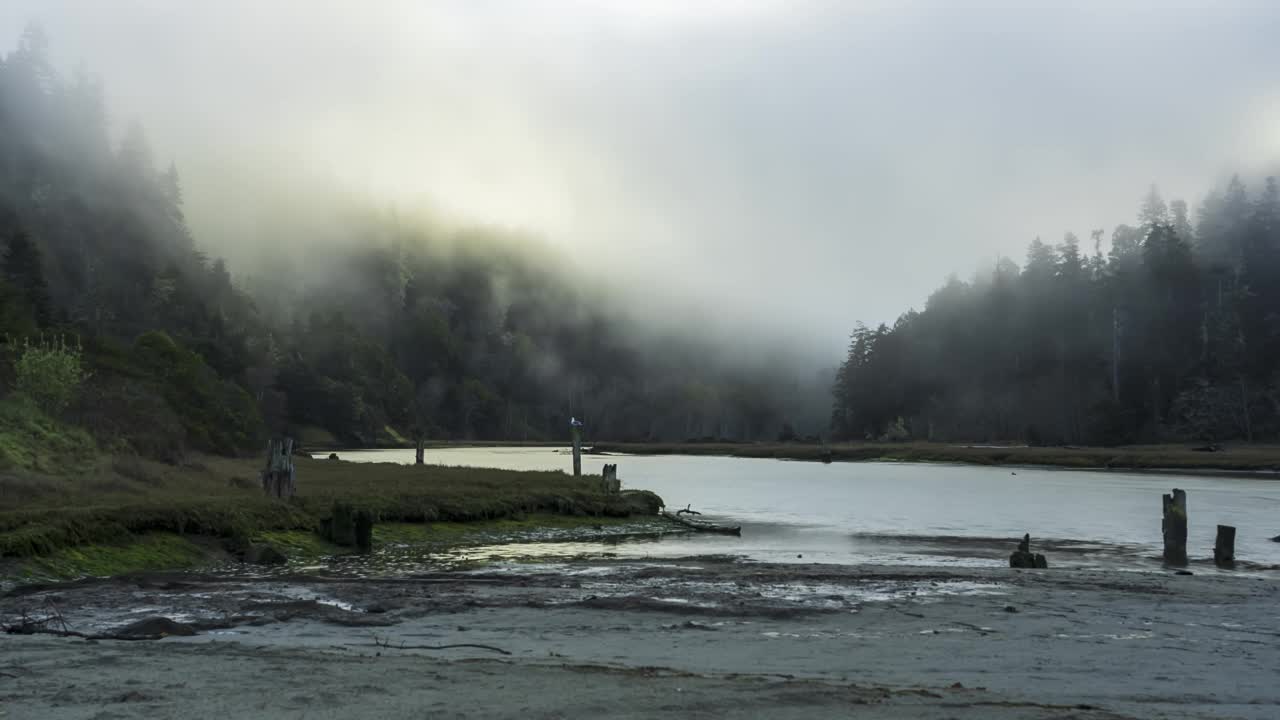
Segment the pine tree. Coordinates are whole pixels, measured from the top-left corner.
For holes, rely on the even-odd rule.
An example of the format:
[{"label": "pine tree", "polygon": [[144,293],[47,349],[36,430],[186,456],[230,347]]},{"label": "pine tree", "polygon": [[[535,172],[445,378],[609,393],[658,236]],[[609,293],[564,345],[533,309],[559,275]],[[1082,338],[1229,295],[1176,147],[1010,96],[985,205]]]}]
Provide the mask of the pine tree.
[{"label": "pine tree", "polygon": [[17,290],[31,312],[39,326],[43,327],[49,325],[51,318],[51,305],[47,283],[44,276],[42,255],[38,247],[24,230],[18,229],[12,233],[3,257],[3,269],[6,280]]}]

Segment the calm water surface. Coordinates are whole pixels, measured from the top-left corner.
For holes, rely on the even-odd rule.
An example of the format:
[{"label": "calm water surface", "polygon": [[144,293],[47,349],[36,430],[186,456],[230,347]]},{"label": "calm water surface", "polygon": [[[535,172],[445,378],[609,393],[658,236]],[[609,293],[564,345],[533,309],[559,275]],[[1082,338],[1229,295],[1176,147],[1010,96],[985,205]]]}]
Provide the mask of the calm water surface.
[{"label": "calm water surface", "polygon": [[[583,455],[583,474],[599,475],[605,462],[617,463],[624,487],[653,490],[673,509],[690,504],[709,518],[743,525],[742,538],[701,534],[667,537],[654,541],[575,548],[580,551],[658,557],[722,552],[766,561],[1003,565],[1017,538],[1028,531],[1054,566],[1102,565],[1150,569],[1159,568],[1162,494],[1177,486],[1187,491],[1190,523],[1189,556],[1203,560],[1211,558],[1216,524],[1236,525],[1241,571],[1275,574],[1280,565],[1280,544],[1269,540],[1280,533],[1280,480],[1107,473],[1065,470],[898,463],[820,463],[720,457]],[[428,450],[428,463],[528,470],[571,470],[571,459],[566,450],[543,448],[453,448]],[[413,450],[341,451],[346,461],[413,463]],[[1194,569],[1210,571],[1201,561]]]}]

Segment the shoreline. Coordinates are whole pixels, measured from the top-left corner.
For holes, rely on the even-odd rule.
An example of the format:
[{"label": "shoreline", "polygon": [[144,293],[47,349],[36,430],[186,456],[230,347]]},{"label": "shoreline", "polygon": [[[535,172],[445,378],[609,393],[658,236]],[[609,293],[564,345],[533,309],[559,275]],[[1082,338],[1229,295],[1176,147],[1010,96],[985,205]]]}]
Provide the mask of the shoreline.
[{"label": "shoreline", "polygon": [[556,472],[338,462],[296,458],[298,494],[287,502],[266,497],[255,480],[258,470],[256,461],[205,457],[182,467],[137,462],[119,473],[119,461],[103,461],[112,474],[81,477],[47,476],[23,486],[31,495],[16,495],[0,504],[0,581],[29,577],[74,577],[193,566],[243,556],[252,548],[288,536],[299,551],[323,544],[328,555],[339,549],[316,534],[338,503],[373,514],[377,534],[384,535],[395,525],[423,528],[448,529],[455,535],[509,524],[508,530],[598,525],[654,515],[662,499],[647,490],[608,493],[597,479]]},{"label": "shoreline", "polygon": [[[904,462],[928,464],[951,464],[1143,473],[1186,474],[1204,476],[1235,476],[1280,479],[1280,445],[1241,445],[1214,452],[1198,452],[1185,445],[1150,445],[1103,447],[999,446],[940,443],[873,443],[823,444],[767,442],[719,443],[664,443],[596,441],[584,449],[584,456],[633,455],[668,455],[705,456],[821,462]],[[506,448],[570,448],[568,441],[448,441],[426,443],[425,449]],[[384,450],[413,451],[413,446],[384,445],[364,448],[311,445],[300,451],[309,455]]]},{"label": "shoreline", "polygon": [[1047,468],[1098,471],[1244,475],[1265,478],[1280,478],[1280,446],[1245,446],[1212,453],[1195,451],[1182,446],[1125,446],[1113,448],[1093,447],[986,446],[932,443],[815,445],[794,443],[624,443],[596,442],[592,449],[595,454],[663,454],[752,458],[821,462],[905,462]]}]

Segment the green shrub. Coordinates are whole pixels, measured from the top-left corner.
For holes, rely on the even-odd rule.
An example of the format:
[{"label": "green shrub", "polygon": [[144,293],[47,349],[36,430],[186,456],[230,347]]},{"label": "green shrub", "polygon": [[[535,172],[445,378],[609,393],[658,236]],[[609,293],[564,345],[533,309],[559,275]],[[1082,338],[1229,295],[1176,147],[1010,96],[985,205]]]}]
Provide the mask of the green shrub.
[{"label": "green shrub", "polygon": [[73,399],[87,375],[82,366],[80,350],[66,344],[64,340],[46,341],[42,339],[39,343],[25,343],[17,355],[15,362],[15,390],[34,401],[46,414],[56,415],[62,412]]}]

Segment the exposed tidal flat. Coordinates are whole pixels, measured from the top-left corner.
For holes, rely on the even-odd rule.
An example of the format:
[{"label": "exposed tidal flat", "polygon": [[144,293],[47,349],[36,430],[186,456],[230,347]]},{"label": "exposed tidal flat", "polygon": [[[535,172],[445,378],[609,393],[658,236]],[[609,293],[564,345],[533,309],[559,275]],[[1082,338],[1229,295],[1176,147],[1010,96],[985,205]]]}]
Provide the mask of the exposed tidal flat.
[{"label": "exposed tidal flat", "polygon": [[[559,448],[513,448],[436,448],[420,469],[404,451],[341,452],[344,461],[299,459],[299,525],[258,526],[248,538],[280,549],[289,560],[273,567],[239,564],[215,535],[132,529],[122,544],[87,542],[19,562],[89,563],[102,571],[128,551],[192,561],[182,572],[63,571],[60,575],[115,575],[67,582],[22,582],[0,595],[0,620],[9,630],[0,669],[7,718],[165,717],[182,714],[236,717],[648,717],[678,713],[698,717],[1028,718],[1273,718],[1280,710],[1274,679],[1279,591],[1268,533],[1280,486],[1251,478],[1184,477],[903,463],[782,463],[767,459],[646,455],[590,457],[582,480],[563,474],[568,459]],[[1152,556],[1159,536],[1159,492],[1171,483],[1189,491],[1193,536],[1220,519],[1241,525],[1239,570],[1216,571],[1205,560],[1204,537],[1191,542],[1193,575],[1177,575]],[[626,488],[654,488],[674,508],[687,504],[743,525],[743,538],[687,534],[639,510],[627,515],[595,495],[597,464],[617,463]],[[373,553],[363,555],[328,544],[308,526],[339,496],[379,508]],[[1010,570],[1006,557],[1024,526],[1050,559],[1051,570]],[[271,504],[241,482],[210,496]],[[213,460],[183,473],[224,474],[229,465]],[[415,514],[388,509],[401,497]],[[61,627],[89,637],[55,637]]]}]

